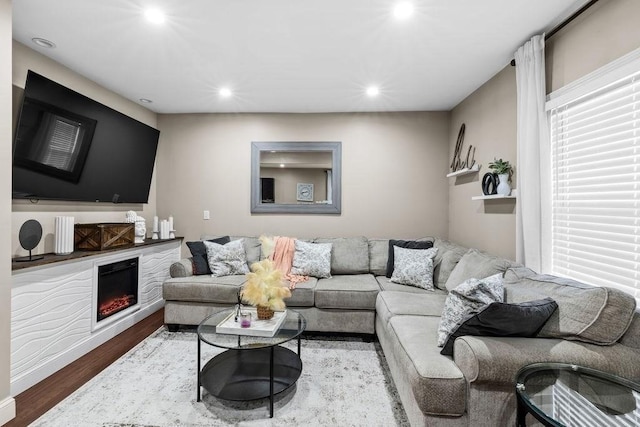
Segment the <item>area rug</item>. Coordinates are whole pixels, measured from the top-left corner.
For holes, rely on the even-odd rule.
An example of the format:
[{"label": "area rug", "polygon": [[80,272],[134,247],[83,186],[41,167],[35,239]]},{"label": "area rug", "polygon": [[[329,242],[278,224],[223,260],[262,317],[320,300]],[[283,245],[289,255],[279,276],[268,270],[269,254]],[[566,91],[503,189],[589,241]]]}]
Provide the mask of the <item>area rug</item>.
[{"label": "area rug", "polygon": [[[274,406],[274,418],[269,418],[268,399],[240,403],[216,399],[203,390],[201,403],[196,401],[196,368],[197,339],[194,331],[168,332],[162,327],[121,358],[34,422],[31,426],[62,427],[77,426],[90,427],[249,426],[407,426],[408,422],[378,343],[366,342],[357,338],[309,337],[302,340],[301,358],[303,363],[303,371],[296,385],[277,397]],[[203,343],[202,350],[203,364],[221,350]],[[295,343],[286,343],[286,347],[295,349]]]}]

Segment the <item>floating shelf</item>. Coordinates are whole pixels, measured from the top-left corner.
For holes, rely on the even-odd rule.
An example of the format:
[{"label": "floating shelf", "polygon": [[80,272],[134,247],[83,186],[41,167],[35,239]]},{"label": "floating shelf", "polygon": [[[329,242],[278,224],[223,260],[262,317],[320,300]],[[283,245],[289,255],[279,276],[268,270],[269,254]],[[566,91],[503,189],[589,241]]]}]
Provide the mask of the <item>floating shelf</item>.
[{"label": "floating shelf", "polygon": [[466,168],[450,173],[445,176],[448,178],[455,177],[469,174],[474,173],[479,171],[479,164],[476,164],[470,168]]},{"label": "floating shelf", "polygon": [[506,199],[516,199],[517,197],[517,193],[516,189],[512,189],[511,193],[509,196],[499,195],[501,194],[488,195],[476,196],[472,197],[472,200],[485,200]]}]

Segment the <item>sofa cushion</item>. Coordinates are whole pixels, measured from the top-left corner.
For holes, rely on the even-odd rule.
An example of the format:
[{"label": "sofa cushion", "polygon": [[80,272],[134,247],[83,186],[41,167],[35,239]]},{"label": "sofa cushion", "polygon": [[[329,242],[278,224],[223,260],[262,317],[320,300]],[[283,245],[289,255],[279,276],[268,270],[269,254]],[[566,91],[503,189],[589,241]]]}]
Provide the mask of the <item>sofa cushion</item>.
[{"label": "sofa cushion", "polygon": [[372,275],[368,274],[363,274],[359,275],[336,275],[329,279],[320,279],[316,285],[315,298],[315,306],[319,308],[344,309],[355,309],[374,310],[377,296],[380,290],[378,283]]},{"label": "sofa cushion", "polygon": [[[193,241],[191,242],[185,242],[192,255],[193,273],[195,275],[211,274],[211,271],[209,267],[206,247],[203,241]],[[224,245],[230,242],[229,236],[224,236],[224,237],[208,240],[211,242]]]},{"label": "sofa cushion", "polygon": [[193,276],[181,278],[175,278],[165,281],[163,285],[163,298],[168,301],[182,301],[212,303],[218,303],[237,304],[237,298],[239,287],[246,281],[245,276],[226,276],[214,278],[210,276]]},{"label": "sofa cushion", "polygon": [[316,277],[321,278],[329,278],[331,275],[331,255],[332,243],[310,243],[299,240],[295,240],[295,250],[290,274]]},{"label": "sofa cushion", "polygon": [[491,276],[499,273],[503,274],[506,270],[515,264],[508,260],[481,252],[475,249],[469,249],[460,260],[452,271],[447,280],[445,285],[446,289],[450,291],[468,279],[474,278],[479,279]]},{"label": "sofa cushion", "polygon": [[380,286],[381,290],[390,291],[394,291],[412,293],[431,293],[433,290],[428,290],[416,287],[399,284],[391,282],[390,279],[385,276],[375,276]]},{"label": "sofa cushion", "polygon": [[466,381],[461,371],[451,358],[439,354],[439,349],[436,345],[436,337],[435,333],[440,318],[428,316],[399,315],[391,318],[388,324],[392,350],[397,361],[403,366],[418,406],[422,412],[426,414],[460,416],[464,413],[466,406]]},{"label": "sofa cushion", "polygon": [[398,247],[408,249],[429,249],[433,247],[433,241],[429,240],[398,240],[390,239],[388,245],[388,257],[386,271],[386,277],[391,278],[393,274],[395,266],[395,247]]},{"label": "sofa cushion", "polygon": [[450,291],[447,297],[438,329],[438,346],[443,346],[447,339],[448,335],[452,333],[456,326],[466,315],[477,312],[483,307],[493,302],[503,302],[504,292],[501,274],[497,274],[483,279],[469,279]]},{"label": "sofa cushion", "polygon": [[393,246],[394,254],[394,268],[390,280],[395,283],[417,287],[427,290],[433,290],[433,258],[437,252],[437,248],[421,249],[408,249],[397,246]]},{"label": "sofa cushion", "polygon": [[418,294],[414,293],[391,291],[383,291],[379,293],[376,302],[376,313],[386,324],[390,318],[396,315],[412,315],[440,317],[442,313],[447,294],[443,291],[437,290],[433,292],[426,292]]},{"label": "sofa cushion", "polygon": [[369,272],[369,247],[366,237],[350,237],[346,238],[319,238],[313,239],[314,243],[329,243],[332,245],[331,254],[331,274],[361,274]]},{"label": "sofa cushion", "polygon": [[369,271],[376,276],[385,276],[386,272],[388,256],[388,245],[389,239],[368,239],[369,261]]},{"label": "sofa cushion", "polygon": [[440,354],[453,356],[453,345],[456,338],[467,335],[478,336],[505,336],[535,337],[544,324],[556,309],[558,305],[550,297],[538,300],[514,304],[495,302],[490,304],[477,313],[469,315],[462,320],[448,337]]},{"label": "sofa cushion", "polygon": [[316,277],[309,277],[306,281],[296,283],[295,289],[291,290],[292,297],[285,299],[285,304],[290,307],[310,307],[314,306],[315,300],[315,290],[318,280]]},{"label": "sofa cushion", "polygon": [[451,273],[461,258],[469,249],[443,239],[436,238],[434,241],[434,247],[438,248],[438,252],[434,259],[434,286],[440,289],[446,289],[445,284]]},{"label": "sofa cushion", "polygon": [[540,275],[527,268],[508,269],[505,275],[505,285],[507,302],[520,302],[547,295],[557,302],[558,308],[546,323],[538,335],[539,337],[558,338],[581,341],[603,345],[612,345],[623,336],[632,321],[636,306],[635,298],[627,293],[607,287],[593,287],[571,279],[548,275]]},{"label": "sofa cushion", "polygon": [[247,261],[249,268],[253,263],[261,261],[261,242],[258,237],[248,236],[230,236],[231,241],[242,239]]}]

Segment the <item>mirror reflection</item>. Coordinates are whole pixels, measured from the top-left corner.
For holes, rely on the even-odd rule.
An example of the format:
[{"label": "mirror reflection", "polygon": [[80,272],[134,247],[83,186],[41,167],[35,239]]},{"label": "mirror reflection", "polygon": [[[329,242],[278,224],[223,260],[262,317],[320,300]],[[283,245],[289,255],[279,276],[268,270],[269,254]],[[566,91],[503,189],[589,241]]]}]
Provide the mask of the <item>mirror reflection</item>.
[{"label": "mirror reflection", "polygon": [[252,146],[252,213],[340,213],[340,142],[254,142]]}]

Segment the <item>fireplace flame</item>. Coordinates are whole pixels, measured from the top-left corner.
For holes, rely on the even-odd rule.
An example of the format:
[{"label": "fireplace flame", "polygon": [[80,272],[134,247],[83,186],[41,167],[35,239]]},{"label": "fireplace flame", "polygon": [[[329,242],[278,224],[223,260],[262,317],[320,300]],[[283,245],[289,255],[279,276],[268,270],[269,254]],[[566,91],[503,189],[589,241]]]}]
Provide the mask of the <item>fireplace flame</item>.
[{"label": "fireplace flame", "polygon": [[110,300],[100,305],[98,312],[101,318],[108,317],[116,312],[121,310],[134,304],[136,299],[135,295],[127,295],[119,297]]}]

